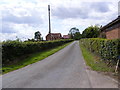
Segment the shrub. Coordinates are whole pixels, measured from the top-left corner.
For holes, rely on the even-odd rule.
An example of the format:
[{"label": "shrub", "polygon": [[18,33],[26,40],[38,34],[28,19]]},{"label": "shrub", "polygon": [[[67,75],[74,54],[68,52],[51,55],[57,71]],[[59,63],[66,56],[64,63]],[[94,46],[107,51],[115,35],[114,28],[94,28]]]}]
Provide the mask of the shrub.
[{"label": "shrub", "polygon": [[80,40],[81,44],[91,51],[92,52],[98,55],[104,60],[106,60],[111,61],[111,60],[115,62],[117,61],[118,57],[120,54],[120,39],[111,40],[96,38],[91,38],[87,39],[82,39]]},{"label": "shrub", "polygon": [[31,54],[37,52],[39,52],[49,49],[62,45],[69,42],[74,41],[71,39],[67,39],[69,40],[62,40],[48,41],[40,42],[36,42],[28,41],[30,42],[15,41],[7,41],[2,43],[2,64],[4,65],[11,62],[14,62],[15,58],[17,58],[23,55]]}]

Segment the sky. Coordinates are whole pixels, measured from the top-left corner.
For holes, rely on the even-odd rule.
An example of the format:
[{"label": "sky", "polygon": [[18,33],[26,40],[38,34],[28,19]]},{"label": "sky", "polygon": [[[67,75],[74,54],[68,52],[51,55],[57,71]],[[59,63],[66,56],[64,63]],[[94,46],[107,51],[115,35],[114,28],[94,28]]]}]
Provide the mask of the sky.
[{"label": "sky", "polygon": [[94,25],[101,25],[103,26],[107,24],[113,20],[117,18],[118,14],[118,4],[119,0],[1,0],[0,3],[0,16],[1,14],[0,21],[0,41],[7,40],[14,40],[17,38],[22,39],[20,40],[25,40],[34,38],[34,34],[36,31],[40,31],[42,35],[42,36],[45,40],[45,37],[48,33],[49,32],[48,23],[48,5],[50,5],[51,11],[51,32],[54,33],[61,33],[62,35],[66,35],[68,34],[70,29],[74,27],[78,28],[81,34],[83,30],[89,26]]}]

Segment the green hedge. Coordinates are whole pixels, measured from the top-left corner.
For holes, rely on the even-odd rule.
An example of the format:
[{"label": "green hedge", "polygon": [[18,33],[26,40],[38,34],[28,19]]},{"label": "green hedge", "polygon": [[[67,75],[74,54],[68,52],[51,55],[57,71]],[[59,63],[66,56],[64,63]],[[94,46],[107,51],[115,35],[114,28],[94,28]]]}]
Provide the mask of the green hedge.
[{"label": "green hedge", "polygon": [[62,45],[69,42],[74,41],[70,39],[66,40],[60,40],[50,41],[36,42],[27,42],[13,41],[7,41],[2,43],[2,64],[4,65],[10,62],[12,62],[16,59],[15,58],[25,55],[30,54],[37,52],[39,52],[49,49]]},{"label": "green hedge", "polygon": [[92,52],[98,55],[104,60],[112,61],[110,60],[114,61],[113,60],[116,62],[118,58],[118,57],[120,54],[120,39],[112,40],[103,39],[97,38],[90,38],[88,39],[81,39],[80,41],[82,45],[83,45]]}]

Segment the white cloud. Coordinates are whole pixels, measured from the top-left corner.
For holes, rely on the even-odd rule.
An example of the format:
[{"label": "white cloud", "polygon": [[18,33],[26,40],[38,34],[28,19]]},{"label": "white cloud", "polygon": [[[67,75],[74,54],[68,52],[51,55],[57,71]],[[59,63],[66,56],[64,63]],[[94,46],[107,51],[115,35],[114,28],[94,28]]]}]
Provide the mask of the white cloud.
[{"label": "white cloud", "polygon": [[48,9],[47,7],[49,3],[51,6],[51,14],[52,32],[59,32],[63,34],[68,34],[70,28],[75,27],[79,28],[81,32],[87,27],[91,25],[100,24],[104,25],[108,23],[117,17],[118,10],[118,6],[117,3],[119,0],[75,0],[4,0],[0,2],[0,9],[2,12],[2,22],[3,26],[2,30],[3,30],[2,36],[2,40],[11,39],[16,39],[16,36],[21,39],[34,38],[34,32],[36,31],[40,31],[45,40],[45,37],[48,32]]}]

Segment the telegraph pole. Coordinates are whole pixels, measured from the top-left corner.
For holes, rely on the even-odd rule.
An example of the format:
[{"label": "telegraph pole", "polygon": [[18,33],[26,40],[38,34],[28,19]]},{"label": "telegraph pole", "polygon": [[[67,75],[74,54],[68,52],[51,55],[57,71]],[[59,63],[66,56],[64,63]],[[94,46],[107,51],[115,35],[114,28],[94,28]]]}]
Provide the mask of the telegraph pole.
[{"label": "telegraph pole", "polygon": [[49,35],[51,32],[51,28],[50,17],[50,5],[48,5],[48,9],[49,19]]}]

